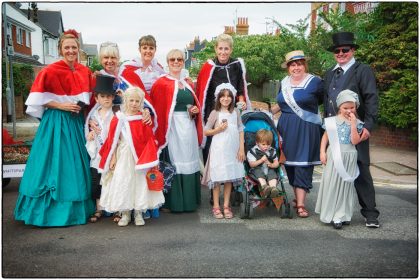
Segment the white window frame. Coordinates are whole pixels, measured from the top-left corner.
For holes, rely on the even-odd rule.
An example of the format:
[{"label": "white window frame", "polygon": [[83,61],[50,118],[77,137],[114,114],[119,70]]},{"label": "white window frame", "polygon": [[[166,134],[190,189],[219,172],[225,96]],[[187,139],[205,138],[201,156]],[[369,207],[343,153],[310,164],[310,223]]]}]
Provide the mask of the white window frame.
[{"label": "white window frame", "polygon": [[30,32],[27,30],[25,30],[26,35],[25,38],[26,42],[25,42],[27,47],[29,48],[31,47],[30,36],[31,32]]},{"label": "white window frame", "polygon": [[89,56],[88,55],[87,62],[87,66],[91,66],[93,62],[93,57]]},{"label": "white window frame", "polygon": [[16,40],[17,44],[22,45],[23,45],[23,29],[21,27],[17,26],[16,27]]}]

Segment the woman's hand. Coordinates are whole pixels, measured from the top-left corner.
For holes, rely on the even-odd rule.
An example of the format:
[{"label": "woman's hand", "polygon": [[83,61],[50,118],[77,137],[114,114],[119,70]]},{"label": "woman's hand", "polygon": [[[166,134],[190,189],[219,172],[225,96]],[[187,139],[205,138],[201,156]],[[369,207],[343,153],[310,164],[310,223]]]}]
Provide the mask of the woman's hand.
[{"label": "woman's hand", "polygon": [[150,113],[148,109],[146,107],[143,111],[142,116],[143,116],[142,120],[144,124],[148,125],[152,125],[152,121]]},{"label": "woman's hand", "polygon": [[326,165],[327,161],[327,154],[325,152],[321,151],[320,154],[320,159],[323,165]]},{"label": "woman's hand", "polygon": [[101,129],[96,121],[95,121],[91,119],[90,119],[88,123],[90,129],[94,131],[94,134],[95,132],[97,136],[98,135],[101,133]]},{"label": "woman's hand", "polygon": [[238,98],[238,102],[236,104],[238,108],[238,109],[242,110],[246,110],[247,106],[245,100],[243,96],[241,96]]},{"label": "woman's hand", "polygon": [[189,109],[191,113],[195,115],[199,113],[199,108],[198,107],[194,105],[195,106],[193,106]]},{"label": "woman's hand", "polygon": [[64,110],[62,111],[67,111],[75,113],[79,113],[81,109],[81,107],[74,103],[69,102],[65,102],[63,103],[56,103],[58,104],[57,109]]}]

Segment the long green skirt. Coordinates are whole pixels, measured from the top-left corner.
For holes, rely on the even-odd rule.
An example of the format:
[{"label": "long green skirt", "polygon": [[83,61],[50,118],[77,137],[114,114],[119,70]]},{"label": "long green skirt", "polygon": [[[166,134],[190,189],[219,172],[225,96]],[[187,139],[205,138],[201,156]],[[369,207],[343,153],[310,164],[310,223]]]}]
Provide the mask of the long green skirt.
[{"label": "long green skirt", "polygon": [[89,158],[85,146],[86,141],[84,135],[83,128],[84,122],[82,114],[74,116],[69,112],[52,109],[47,109],[44,114],[36,134],[21,182],[14,215],[16,220],[21,220],[28,224],[39,226],[67,226],[87,223],[87,218],[95,211],[95,206],[91,196],[91,181],[89,167]]},{"label": "long green skirt", "polygon": [[[164,194],[165,196],[165,203],[163,207],[168,209],[172,212],[190,212],[195,211],[199,206],[201,202],[201,192],[200,171],[192,174],[184,175],[186,174],[176,174],[172,182],[172,186],[169,192]],[[167,147],[161,152],[160,160],[170,162],[168,149]]]}]

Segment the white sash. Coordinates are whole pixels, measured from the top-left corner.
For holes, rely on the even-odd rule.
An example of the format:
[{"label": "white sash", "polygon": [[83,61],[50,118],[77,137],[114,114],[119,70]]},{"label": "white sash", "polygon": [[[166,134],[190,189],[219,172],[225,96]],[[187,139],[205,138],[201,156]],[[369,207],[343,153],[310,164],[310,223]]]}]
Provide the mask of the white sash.
[{"label": "white sash", "polygon": [[333,155],[334,166],[337,172],[344,181],[349,182],[353,182],[359,175],[359,167],[356,168],[356,173],[354,176],[350,176],[345,169],[342,159],[341,154],[340,146],[338,136],[336,121],[336,117],[324,118],[326,130],[328,135],[331,151],[332,157]]},{"label": "white sash", "polygon": [[[321,117],[317,114],[311,113],[313,112],[306,111],[299,107],[299,106],[296,102],[293,95],[294,91],[294,90],[291,85],[290,82],[286,82],[291,78],[287,77],[286,78],[282,80],[281,84],[282,88],[282,94],[285,100],[289,107],[293,110],[295,114],[305,121],[320,125],[322,124]],[[308,75],[308,77],[305,82],[305,84],[309,83],[314,77],[313,75]]]}]

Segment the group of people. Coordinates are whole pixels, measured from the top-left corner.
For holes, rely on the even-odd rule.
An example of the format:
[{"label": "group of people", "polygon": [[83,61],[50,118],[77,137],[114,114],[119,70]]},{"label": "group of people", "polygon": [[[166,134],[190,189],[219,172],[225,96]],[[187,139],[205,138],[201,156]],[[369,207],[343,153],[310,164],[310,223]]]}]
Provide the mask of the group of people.
[{"label": "group of people", "polygon": [[[79,42],[77,32],[69,30],[60,37],[59,52],[63,59],[44,68],[36,77],[27,101],[27,113],[41,119],[21,183],[15,211],[15,219],[35,226],[66,226],[98,221],[105,212],[114,213],[114,220],[120,226],[126,226],[131,222],[133,212],[135,226],[145,225],[144,218],[159,216],[159,211],[184,212],[196,211],[201,202],[201,184],[211,189],[213,217],[230,219],[234,216],[230,204],[231,188],[241,184],[245,174],[242,162],[247,159],[252,169],[261,179],[261,192],[264,197],[279,195],[275,186],[277,176],[268,172],[280,164],[270,147],[273,136],[263,131],[257,132],[257,142],[251,154],[246,154],[244,148],[244,132],[240,111],[252,109],[247,90],[245,62],[239,58],[232,58],[233,38],[223,33],[216,38],[215,58],[207,61],[199,72],[195,86],[184,71],[184,52],[175,48],[167,54],[168,73],[155,59],[156,41],[150,34],[139,39],[140,56],[119,66],[119,52],[117,44],[111,42],[101,43],[99,55],[103,70],[93,73],[78,62]],[[368,137],[377,113],[377,97],[374,74],[368,66],[355,61],[353,55],[357,46],[352,33],[342,32],[333,35],[334,44],[329,50],[333,52],[338,65],[328,71],[324,80],[308,73],[307,59],[301,50],[287,53],[282,67],[287,68],[288,76],[284,78],[272,114],[282,110],[277,129],[282,137],[286,173],[295,195],[294,204],[298,216],[304,218],[310,215],[305,206],[306,195],[312,187],[313,167],[322,163],[327,164],[322,180],[315,211],[320,214],[321,222],[332,223],[336,229],[349,223],[352,215],[356,192],[368,227],[379,227],[373,184],[369,171]],[[166,163],[176,169],[167,192],[152,190],[148,186],[151,175],[161,163]],[[322,121],[318,113],[318,106],[323,100],[325,111],[325,132],[321,142]],[[205,168],[201,178],[200,149],[202,149]],[[219,199],[222,184],[224,201],[222,208]],[[257,151],[262,151],[263,156],[256,156]],[[270,168],[260,168],[263,164]]]}]

